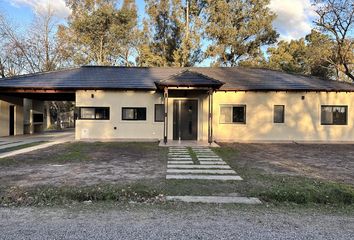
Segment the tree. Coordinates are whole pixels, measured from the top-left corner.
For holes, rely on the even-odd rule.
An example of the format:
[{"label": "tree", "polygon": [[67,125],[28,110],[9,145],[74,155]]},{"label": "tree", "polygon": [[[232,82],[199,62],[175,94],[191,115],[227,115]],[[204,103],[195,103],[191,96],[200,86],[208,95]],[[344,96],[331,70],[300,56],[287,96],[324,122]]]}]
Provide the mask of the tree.
[{"label": "tree", "polygon": [[178,67],[192,66],[196,63],[202,61],[201,40],[202,32],[202,24],[201,13],[206,1],[194,0],[146,0],[146,10],[148,17],[144,22],[144,27],[145,39],[140,46],[140,54],[138,61],[140,65],[147,66],[180,66]]},{"label": "tree", "polygon": [[344,73],[349,79],[354,80],[353,66],[354,62],[353,36],[354,6],[354,2],[351,0],[313,0],[316,7],[315,11],[319,17],[315,21],[315,23],[321,31],[329,35],[335,44],[334,50],[335,56],[328,60],[329,64],[333,66],[336,70],[336,77],[339,81],[341,77],[341,73]]},{"label": "tree", "polygon": [[236,66],[240,60],[245,60],[258,57],[261,47],[267,45],[275,43],[278,35],[272,26],[272,22],[276,16],[268,9],[269,0],[252,0],[248,1],[240,0],[218,0],[220,1],[207,0],[207,20],[208,24],[206,28],[206,34],[211,42],[207,50],[206,55],[215,59],[215,64],[225,66]]},{"label": "tree", "polygon": [[128,66],[132,64],[131,60],[133,59],[134,49],[136,48],[138,32],[137,25],[137,12],[134,0],[124,0],[122,7],[117,9],[115,0],[67,0],[67,5],[71,8],[72,12],[68,20],[68,26],[61,25],[59,28],[59,36],[61,44],[66,47],[62,54],[69,60],[76,64],[123,65]]},{"label": "tree", "polygon": [[331,58],[333,53],[333,43],[329,38],[329,37],[313,29],[312,32],[304,38],[301,38],[297,40],[292,40],[289,42],[285,41],[281,41],[275,46],[267,49],[268,59],[264,66],[269,68],[287,72],[318,76],[324,78],[332,78],[333,70],[326,60]]},{"label": "tree", "polygon": [[3,70],[4,73],[9,76],[24,73],[30,73],[55,70],[60,65],[61,59],[59,53],[59,45],[57,44],[56,33],[56,21],[50,6],[48,6],[47,11],[42,13],[38,13],[30,27],[25,32],[25,34],[17,32],[15,27],[7,20],[3,17],[0,16],[0,31],[2,38],[2,49],[3,53],[0,61],[3,69],[7,66],[7,71]]}]

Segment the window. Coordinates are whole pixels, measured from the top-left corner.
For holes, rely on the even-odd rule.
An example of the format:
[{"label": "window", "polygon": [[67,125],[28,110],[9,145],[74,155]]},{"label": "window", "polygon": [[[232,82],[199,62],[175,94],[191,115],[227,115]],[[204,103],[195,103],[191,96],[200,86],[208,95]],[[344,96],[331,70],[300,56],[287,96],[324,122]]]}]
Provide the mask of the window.
[{"label": "window", "polygon": [[274,105],[274,120],[273,118],[274,123],[284,123],[285,113],[285,106],[283,105]]},{"label": "window", "polygon": [[122,120],[146,120],[146,108],[128,108],[124,107],[126,108],[122,108]]},{"label": "window", "polygon": [[221,106],[220,111],[220,123],[241,123],[245,124],[246,122],[246,106],[244,105],[237,105],[235,106]]},{"label": "window", "polygon": [[95,120],[109,120],[109,107],[80,107],[79,110],[79,119],[84,120],[92,119]]},{"label": "window", "polygon": [[165,106],[164,104],[155,104],[155,122],[164,122],[164,118]]},{"label": "window", "polygon": [[36,123],[43,123],[44,115],[40,113],[34,113],[33,116],[33,122]]},{"label": "window", "polygon": [[346,106],[321,106],[321,124],[324,125],[347,125],[347,113],[348,107]]}]

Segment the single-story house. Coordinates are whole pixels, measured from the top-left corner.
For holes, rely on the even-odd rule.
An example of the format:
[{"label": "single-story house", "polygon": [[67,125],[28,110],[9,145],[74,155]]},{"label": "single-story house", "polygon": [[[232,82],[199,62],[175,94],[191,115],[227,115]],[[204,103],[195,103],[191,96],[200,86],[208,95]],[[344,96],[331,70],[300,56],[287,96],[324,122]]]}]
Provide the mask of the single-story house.
[{"label": "single-story house", "polygon": [[[230,141],[354,141],[354,84],[319,79],[319,78],[262,69],[236,67],[230,68],[161,68],[90,66],[84,66],[77,68],[17,76],[0,80],[0,136],[22,134],[29,123],[28,132],[33,132],[36,121],[41,124],[41,102],[51,100],[66,100],[75,101],[77,112],[75,131],[76,139],[157,139],[166,141],[173,140]],[[24,109],[24,99],[31,102],[29,110]]]}]

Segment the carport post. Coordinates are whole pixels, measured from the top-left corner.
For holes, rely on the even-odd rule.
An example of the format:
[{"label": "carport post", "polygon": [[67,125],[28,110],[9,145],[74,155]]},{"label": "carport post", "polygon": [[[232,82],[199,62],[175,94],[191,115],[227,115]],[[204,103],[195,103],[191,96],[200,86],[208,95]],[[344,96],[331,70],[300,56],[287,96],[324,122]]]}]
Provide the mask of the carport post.
[{"label": "carport post", "polygon": [[167,144],[168,127],[168,87],[165,87],[164,90],[164,143]]}]

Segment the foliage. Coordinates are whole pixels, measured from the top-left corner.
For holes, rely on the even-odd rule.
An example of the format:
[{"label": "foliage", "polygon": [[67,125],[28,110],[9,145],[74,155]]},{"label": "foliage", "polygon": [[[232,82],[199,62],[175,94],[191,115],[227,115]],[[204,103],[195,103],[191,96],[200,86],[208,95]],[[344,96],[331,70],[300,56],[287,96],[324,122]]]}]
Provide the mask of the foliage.
[{"label": "foliage", "polygon": [[146,0],[146,10],[148,17],[144,22],[144,37],[145,41],[140,45],[140,55],[137,60],[141,66],[192,66],[202,60],[201,51],[201,45],[202,25],[201,14],[203,7],[204,1],[194,0],[188,0],[184,3],[180,0]]},{"label": "foliage", "polygon": [[349,80],[353,81],[354,79],[353,67],[354,63],[353,32],[354,16],[354,2],[351,0],[314,0],[318,17],[314,22],[321,31],[329,35],[334,43],[333,51],[334,53],[333,57],[327,59],[328,63],[336,69],[336,80],[345,79],[344,74]]},{"label": "foliage", "polygon": [[264,65],[269,68],[287,72],[318,76],[324,78],[330,78],[333,73],[333,69],[329,65],[327,59],[331,58],[333,54],[333,43],[326,34],[324,35],[317,31],[312,30],[312,32],[304,38],[296,40],[291,40],[290,42],[284,41],[280,41],[276,46],[268,48],[268,61]]},{"label": "foliage", "polygon": [[137,37],[138,33],[137,24],[137,12],[135,4],[133,0],[125,0],[121,8],[117,9],[115,0],[68,0],[67,5],[71,8],[72,12],[68,20],[68,26],[60,25],[58,32],[59,40],[64,47],[62,53],[66,58],[70,60],[75,64],[122,65],[128,66],[134,64],[130,62],[137,44]]},{"label": "foliage", "polygon": [[206,54],[210,57],[216,58],[215,65],[230,66],[236,66],[240,60],[248,60],[259,56],[260,47],[275,43],[278,35],[272,26],[272,22],[276,16],[268,9],[269,0],[253,0],[249,1],[237,0],[228,1],[224,0],[216,1],[208,0],[207,13],[207,17],[206,36],[210,39],[211,43],[208,47]]}]

